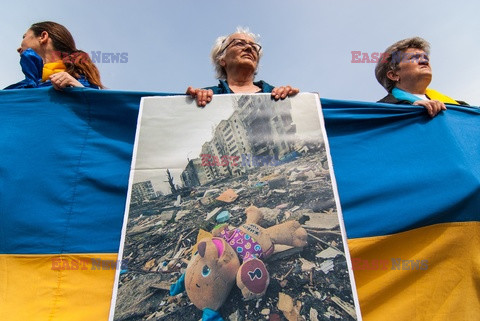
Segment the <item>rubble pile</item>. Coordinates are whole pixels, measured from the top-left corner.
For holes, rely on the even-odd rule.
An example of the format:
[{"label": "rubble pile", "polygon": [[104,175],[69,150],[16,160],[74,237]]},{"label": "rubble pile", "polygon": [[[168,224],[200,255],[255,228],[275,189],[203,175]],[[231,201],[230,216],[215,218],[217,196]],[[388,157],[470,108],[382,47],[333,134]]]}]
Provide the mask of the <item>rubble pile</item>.
[{"label": "rubble pile", "polygon": [[172,297],[168,293],[170,284],[175,283],[186,267],[199,233],[205,233],[222,222],[236,227],[245,222],[245,209],[252,204],[262,209],[265,216],[261,226],[268,227],[286,220],[298,220],[308,232],[308,245],[302,249],[277,246],[274,254],[266,262],[270,275],[270,284],[264,297],[251,301],[244,301],[239,290],[235,287],[220,310],[225,320],[356,320],[353,298],[329,171],[322,166],[318,154],[305,156],[288,163],[273,167],[264,166],[252,169],[243,176],[226,178],[197,188],[179,201],[177,195],[164,195],[147,204],[131,205],[122,260],[127,260],[126,269],[121,272],[116,304],[115,320],[200,320],[202,312],[192,305],[185,293]]}]

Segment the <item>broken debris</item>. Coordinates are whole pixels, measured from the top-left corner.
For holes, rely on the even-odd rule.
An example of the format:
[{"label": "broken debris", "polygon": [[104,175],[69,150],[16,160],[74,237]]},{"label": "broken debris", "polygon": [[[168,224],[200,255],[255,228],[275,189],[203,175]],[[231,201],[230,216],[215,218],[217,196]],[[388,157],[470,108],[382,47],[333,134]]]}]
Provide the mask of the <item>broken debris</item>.
[{"label": "broken debris", "polygon": [[232,189],[228,189],[225,191],[216,198],[216,200],[221,201],[227,203],[231,203],[235,201],[238,197],[238,194]]},{"label": "broken debris", "polygon": [[[265,262],[270,275],[270,284],[266,294],[261,300],[244,301],[239,290],[232,291],[220,311],[223,318],[231,321],[264,320],[274,321],[295,320],[333,320],[340,314],[340,320],[352,321],[357,319],[350,315],[347,305],[329,298],[339,298],[346,303],[353,302],[347,265],[342,251],[343,247],[329,173],[321,169],[315,155],[305,156],[289,163],[273,167],[251,168],[246,175],[228,178],[214,184],[201,186],[196,192],[182,196],[180,204],[176,203],[177,195],[162,195],[144,204],[131,205],[123,254],[129,259],[127,272],[120,274],[115,321],[145,320],[149,318],[156,321],[200,320],[202,313],[191,304],[185,293],[171,298],[168,289],[170,284],[175,283],[183,272],[199,238],[208,237],[215,226],[225,219],[228,211],[227,225],[238,226],[245,221],[245,209],[252,204],[261,209],[264,215],[261,225],[267,227],[288,220],[298,220],[309,233],[308,246],[303,249],[275,246],[275,253]],[[278,307],[281,294],[288,296],[291,308],[286,313]],[[222,194],[233,196],[232,190],[238,197],[221,199]],[[285,309],[283,301],[280,306]]]}]

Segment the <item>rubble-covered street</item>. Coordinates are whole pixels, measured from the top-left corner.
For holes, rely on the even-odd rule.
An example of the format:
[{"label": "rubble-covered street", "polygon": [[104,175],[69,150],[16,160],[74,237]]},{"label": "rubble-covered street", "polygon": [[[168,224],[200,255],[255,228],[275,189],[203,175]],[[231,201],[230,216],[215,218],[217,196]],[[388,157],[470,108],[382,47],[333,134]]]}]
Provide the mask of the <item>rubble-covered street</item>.
[{"label": "rubble-covered street", "polygon": [[308,232],[308,245],[302,249],[278,246],[273,255],[265,261],[270,274],[270,284],[264,298],[252,301],[244,301],[239,290],[235,286],[220,311],[225,320],[290,320],[356,320],[354,303],[332,187],[326,159],[313,152],[288,163],[277,166],[265,166],[251,169],[243,176],[225,178],[189,191],[182,196],[171,195],[161,196],[151,201],[131,205],[129,214],[123,258],[128,261],[120,276],[114,320],[201,320],[202,312],[192,305],[185,293],[170,297],[168,289],[184,271],[190,257],[190,248],[195,245],[200,230],[210,231],[218,224],[224,222],[236,227],[245,222],[245,209],[252,204],[262,209],[265,216],[262,226],[267,227],[288,220],[298,220]]}]

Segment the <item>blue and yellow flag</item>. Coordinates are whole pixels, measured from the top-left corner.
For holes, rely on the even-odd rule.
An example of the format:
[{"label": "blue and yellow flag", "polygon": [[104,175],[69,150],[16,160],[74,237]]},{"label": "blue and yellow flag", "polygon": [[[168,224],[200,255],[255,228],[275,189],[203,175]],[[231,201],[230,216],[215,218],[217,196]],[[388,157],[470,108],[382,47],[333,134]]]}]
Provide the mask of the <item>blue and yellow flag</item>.
[{"label": "blue and yellow flag", "polygon": [[480,109],[473,107],[452,106],[431,120],[422,107],[372,103],[364,103],[321,99],[344,219],[363,319],[367,321],[400,320],[447,320],[451,321],[476,320],[480,317]]},{"label": "blue and yellow flag", "polygon": [[[431,120],[421,107],[392,105],[321,99],[349,243],[363,318],[368,321],[385,320],[476,320],[480,314],[480,143],[479,108],[452,106]],[[109,311],[123,218],[138,109],[141,97],[165,94],[97,90],[78,88],[57,91],[52,88],[0,91],[0,320],[107,320]]]},{"label": "blue and yellow flag", "polygon": [[1,321],[12,320],[107,320],[113,286],[117,254],[119,247],[138,109],[142,93],[133,93],[72,88],[60,92],[50,88],[0,91],[0,275],[0,316]]}]

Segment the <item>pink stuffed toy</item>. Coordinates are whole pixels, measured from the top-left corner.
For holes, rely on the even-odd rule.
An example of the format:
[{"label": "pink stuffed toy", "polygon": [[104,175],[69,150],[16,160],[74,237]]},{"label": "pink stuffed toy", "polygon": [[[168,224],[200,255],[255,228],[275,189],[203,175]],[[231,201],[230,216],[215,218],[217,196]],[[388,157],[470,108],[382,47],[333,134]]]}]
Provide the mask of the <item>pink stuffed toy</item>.
[{"label": "pink stuffed toy", "polygon": [[264,295],[269,284],[269,274],[262,260],[268,258],[274,251],[274,244],[281,244],[296,247],[304,247],[307,243],[307,234],[297,221],[289,221],[267,228],[263,228],[257,224],[263,219],[262,211],[253,205],[245,210],[247,218],[246,223],[236,229],[229,229],[227,224],[213,230],[213,237],[201,239],[197,245],[198,251],[194,254],[187,267],[185,273],[176,284],[172,285],[170,292],[174,296],[185,289],[190,300],[196,307],[204,311],[203,320],[222,320],[217,311],[223,304],[235,283],[240,289],[244,298],[248,300],[260,297]]}]

